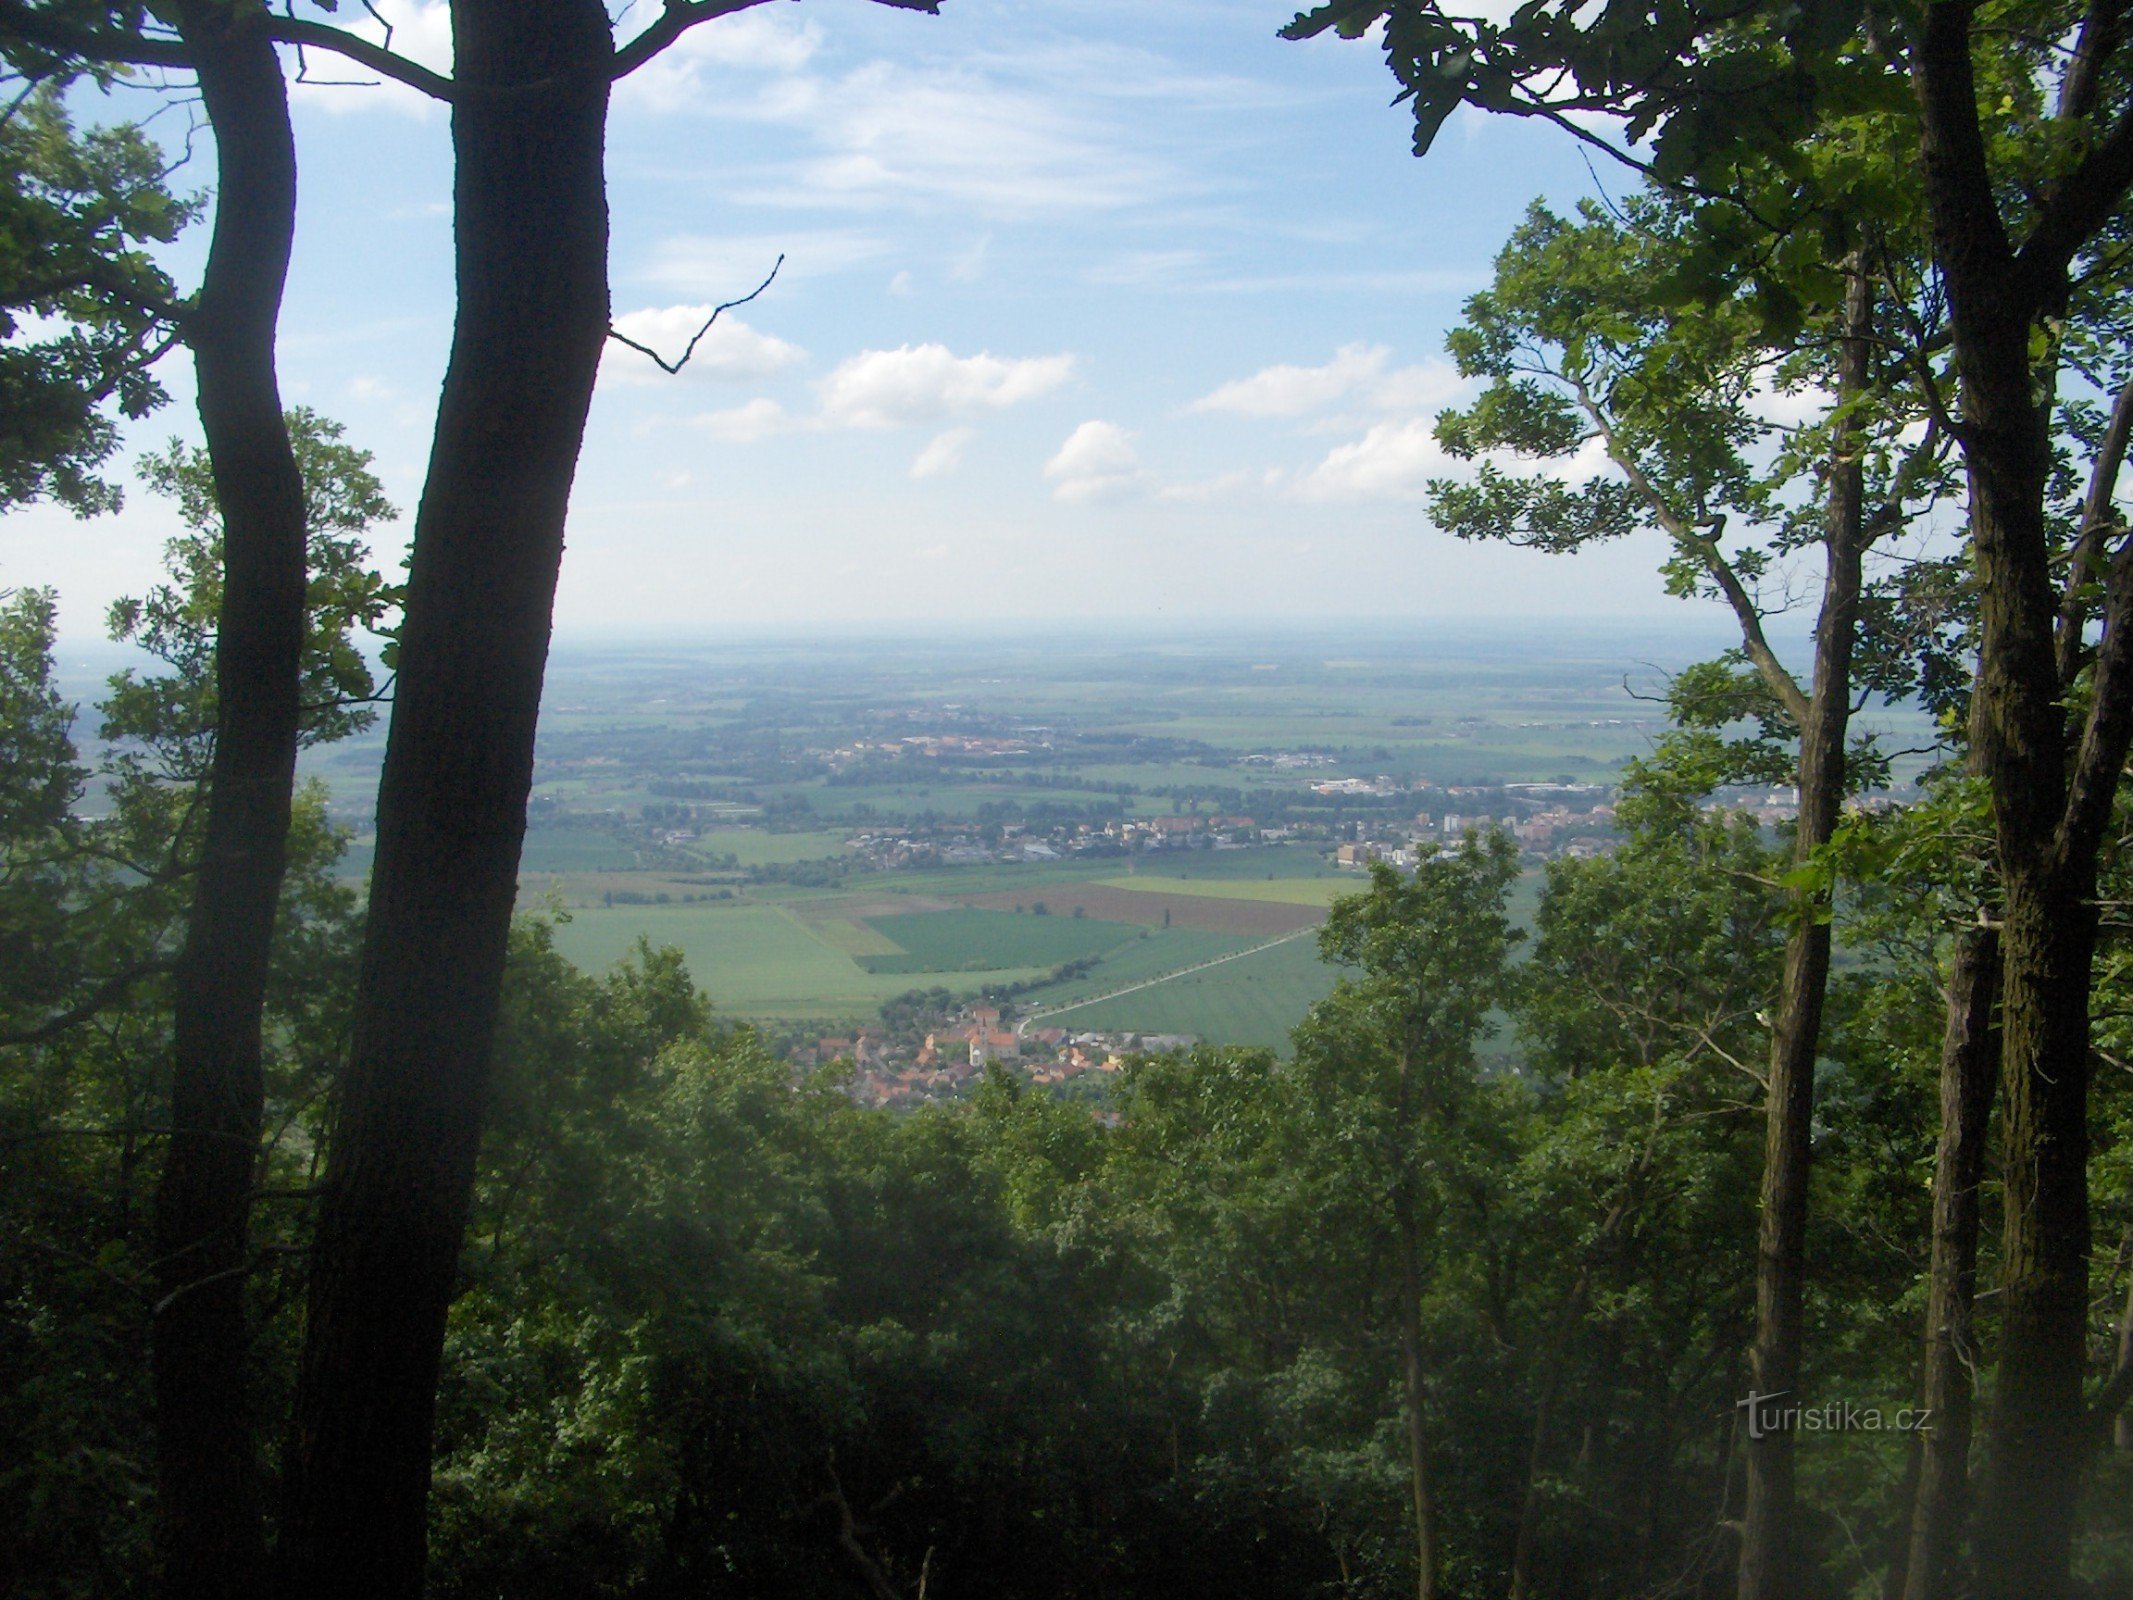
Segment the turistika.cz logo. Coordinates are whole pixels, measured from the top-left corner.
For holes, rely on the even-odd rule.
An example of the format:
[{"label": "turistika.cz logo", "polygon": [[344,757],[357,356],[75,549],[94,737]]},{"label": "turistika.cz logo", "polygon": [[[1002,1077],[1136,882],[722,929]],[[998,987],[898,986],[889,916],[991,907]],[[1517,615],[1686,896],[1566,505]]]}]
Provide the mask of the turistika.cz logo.
[{"label": "turistika.cz logo", "polygon": [[1848,1401],[1832,1401],[1817,1405],[1785,1404],[1789,1392],[1762,1394],[1752,1392],[1735,1405],[1746,1412],[1748,1437],[1757,1440],[1784,1433],[1891,1432],[1930,1431],[1932,1408],[1908,1407],[1889,1413],[1876,1406],[1860,1406]]}]

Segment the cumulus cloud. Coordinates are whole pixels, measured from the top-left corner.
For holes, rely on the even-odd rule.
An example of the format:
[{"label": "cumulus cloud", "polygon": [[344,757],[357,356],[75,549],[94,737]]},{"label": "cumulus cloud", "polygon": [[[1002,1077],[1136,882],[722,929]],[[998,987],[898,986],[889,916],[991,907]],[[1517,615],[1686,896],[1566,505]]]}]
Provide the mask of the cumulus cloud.
[{"label": "cumulus cloud", "polygon": [[946,430],[931,440],[913,461],[909,470],[909,477],[919,480],[949,475],[960,465],[964,450],[975,435],[975,431],[967,426]]},{"label": "cumulus cloud", "polygon": [[[440,103],[419,91],[389,79],[381,79],[357,65],[330,54],[310,52],[308,64],[317,77],[342,82],[294,81],[295,61],[291,51],[288,62],[292,99],[339,114],[383,109],[424,118],[442,109]],[[434,72],[449,75],[454,64],[448,0],[376,0],[371,13],[384,28],[365,23],[357,30],[381,44],[389,38],[392,52]]]},{"label": "cumulus cloud", "polygon": [[[806,359],[801,347],[759,331],[740,320],[721,317],[704,334],[679,376],[713,380],[742,380],[772,376]],[[712,305],[676,305],[632,312],[615,319],[616,332],[653,350],[670,363],[679,359],[713,313]],[[603,376],[625,382],[651,382],[669,377],[643,354],[611,343],[603,354]]]},{"label": "cumulus cloud", "polygon": [[1065,504],[1079,504],[1122,497],[1145,484],[1149,475],[1142,469],[1128,433],[1113,423],[1092,419],[1075,428],[1044,468],[1044,477],[1054,484],[1054,498]]},{"label": "cumulus cloud", "polygon": [[985,352],[958,358],[944,344],[929,344],[860,352],[839,365],[822,383],[822,416],[830,425],[874,428],[931,422],[959,412],[1000,410],[1053,392],[1071,378],[1075,363],[1071,355],[1003,359]]},{"label": "cumulus cloud", "polygon": [[1362,398],[1372,407],[1387,412],[1426,412],[1431,415],[1465,398],[1474,387],[1471,381],[1462,377],[1449,361],[1434,359],[1423,363],[1393,370],[1368,387]]},{"label": "cumulus cloud", "polygon": [[[1075,363],[1071,355],[1022,358],[997,357],[987,352],[960,358],[942,344],[863,351],[842,362],[818,386],[820,408],[812,415],[795,415],[774,399],[763,398],[696,418],[697,425],[724,442],[750,443],[779,434],[827,429],[884,429],[937,422],[956,415],[999,411],[1053,392],[1071,376]],[[956,427],[937,436],[913,463],[912,477],[938,476],[953,470],[973,431]]]},{"label": "cumulus cloud", "polygon": [[1312,368],[1285,364],[1271,365],[1248,377],[1227,383],[1193,403],[1191,409],[1261,417],[1293,417],[1338,400],[1381,373],[1391,353],[1386,347],[1356,344],[1343,346],[1329,363]]},{"label": "cumulus cloud", "polygon": [[1458,465],[1437,442],[1429,419],[1374,424],[1361,439],[1334,447],[1318,465],[1295,484],[1297,498],[1314,501],[1404,500],[1421,498],[1430,479],[1449,475]]},{"label": "cumulus cloud", "polygon": [[1468,385],[1449,363],[1439,360],[1388,370],[1391,353],[1386,346],[1352,343],[1341,347],[1329,362],[1316,366],[1277,364],[1221,386],[1193,403],[1190,410],[1269,418],[1297,417],[1344,400],[1370,412],[1393,413],[1438,409],[1462,396]]}]

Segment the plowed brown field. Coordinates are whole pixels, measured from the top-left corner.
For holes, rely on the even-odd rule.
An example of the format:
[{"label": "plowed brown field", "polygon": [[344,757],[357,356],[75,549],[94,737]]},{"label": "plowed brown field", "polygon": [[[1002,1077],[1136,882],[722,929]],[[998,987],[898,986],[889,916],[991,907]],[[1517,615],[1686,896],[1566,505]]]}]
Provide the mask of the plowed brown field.
[{"label": "plowed brown field", "polygon": [[1078,906],[1087,917],[1161,927],[1167,910],[1171,925],[1247,936],[1260,935],[1271,937],[1323,921],[1324,909],[1318,906],[1237,899],[1115,887],[1099,884],[1057,884],[1031,890],[998,892],[958,897],[960,903],[974,907],[1001,910],[1027,909],[1041,899],[1052,915],[1071,915]]}]

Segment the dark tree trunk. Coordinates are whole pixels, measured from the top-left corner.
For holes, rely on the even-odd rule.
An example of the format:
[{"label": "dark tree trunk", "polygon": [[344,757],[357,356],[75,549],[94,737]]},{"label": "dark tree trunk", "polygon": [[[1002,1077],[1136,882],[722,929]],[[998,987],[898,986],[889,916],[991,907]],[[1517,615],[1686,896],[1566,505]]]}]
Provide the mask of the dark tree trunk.
[{"label": "dark tree trunk", "polygon": [[224,583],[217,637],[217,722],[202,854],[175,991],[172,1129],[155,1215],[159,1297],[151,1333],[157,1425],[158,1531],[164,1593],[189,1600],[258,1595],[265,1555],[245,1308],[249,1218],[262,1119],[261,1010],[285,854],[297,742],[306,573],[303,487],[278,396],[274,343],[294,227],[296,165],[284,81],[273,43],[227,8],[201,3],[179,13],[218,151],[215,227],[199,300],[184,329],[196,358],[198,401],[223,525]]},{"label": "dark tree trunk", "polygon": [[2072,1593],[2068,1572],[2075,1512],[2089,1449],[2083,1391],[2090,1235],[2087,1196],[2087,998],[2096,924],[2092,892],[2065,892],[2050,875],[2009,875],[2005,890],[2002,1092],[2004,1169],[2001,1351],[1974,1542],[1978,1593],[1986,1600],[2057,1600]]},{"label": "dark tree trunk", "polygon": [[[2001,940],[2005,1318],[1972,1545],[1980,1600],[2060,1600],[2069,1594],[2073,1522],[2088,1451],[2082,1391],[2088,1287],[2087,1112],[2089,1073],[2088,1004],[2097,921],[2094,894],[2098,852],[2127,742],[2128,575],[2124,550],[2112,561],[2105,631],[2077,757],[2070,735],[2054,634],[2061,610],[2050,585],[2048,375],[2033,371],[2032,332],[2066,302],[2069,265],[2129,186],[2124,125],[2084,168],[2041,197],[2037,220],[2019,252],[2007,235],[1986,153],[1970,46],[1975,7],[1943,2],[1927,6],[1911,62],[1922,127],[1921,157],[1937,259],[1949,297],[1981,621],[1980,668],[1972,721],[1972,748],[1991,789],[2004,912]],[[2061,116],[2080,119],[2092,111],[2101,64],[2120,44],[2117,12],[2100,6],[2086,19],[2062,95]]]},{"label": "dark tree trunk", "polygon": [[1900,1593],[1904,1600],[1947,1600],[1957,1593],[1958,1553],[1969,1500],[1968,1462],[1973,1430],[1973,1371],[1979,1359],[1972,1326],[1987,1131],[2001,1046],[1993,1015],[1999,988],[1998,933],[1993,928],[1966,931],[1957,944],[1949,978],[1940,1083],[1940,1123],[1933,1188],[1933,1221],[1921,1399],[1929,1424],[1916,1437],[1918,1471]]},{"label": "dark tree trunk", "polygon": [[351,1060],[339,1102],[320,1213],[280,1550],[284,1593],[306,1600],[413,1600],[422,1587],[435,1388],[483,1117],[490,1047],[513,903],[567,501],[608,319],[603,141],[611,39],[600,0],[454,0],[458,96],[453,115],[459,313],[417,530],[388,749]]},{"label": "dark tree trunk", "polygon": [[[1814,1079],[1831,956],[1827,895],[1800,890],[1794,896],[1795,927],[1789,937],[1770,1060],[1757,1267],[1757,1333],[1750,1361],[1754,1394],[1799,1404]],[[1826,534],[1827,563],[1807,712],[1800,729],[1796,858],[1803,862],[1832,838],[1845,794],[1845,747],[1852,696],[1851,671],[1865,554],[1864,481],[1856,424],[1840,421],[1833,438]],[[1789,1427],[1750,1431],[1738,1592],[1740,1600],[1792,1600],[1798,1594],[1794,1441]],[[1865,265],[1855,256],[1848,269],[1845,334],[1838,353],[1840,402],[1863,394],[1868,386],[1872,301]]]}]

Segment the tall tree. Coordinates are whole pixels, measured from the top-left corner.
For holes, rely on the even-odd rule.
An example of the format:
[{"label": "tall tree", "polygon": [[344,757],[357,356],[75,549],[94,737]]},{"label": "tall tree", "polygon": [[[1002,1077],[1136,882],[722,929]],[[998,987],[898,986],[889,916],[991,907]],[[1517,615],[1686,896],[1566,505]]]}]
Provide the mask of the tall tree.
[{"label": "tall tree", "polygon": [[[1546,119],[1683,189],[1725,195],[1743,171],[1799,172],[1798,142],[1827,117],[1868,107],[1887,120],[1893,142],[1915,142],[1958,391],[1940,407],[1969,479],[1971,551],[1981,591],[1981,662],[1971,732],[1991,796],[2000,879],[2006,1187],[2002,1339],[1976,1536],[1978,1586],[1987,1600],[2055,1600],[2068,1593],[2072,1528],[2092,1433],[2083,1392],[2089,1295],[2088,1106],[2097,859],[2133,726],[2133,546],[2107,538],[2090,550],[2075,611],[2102,621],[2081,700],[2070,707],[2062,692],[2055,635],[2066,637],[2052,564],[2059,547],[2047,509],[2060,327],[2076,294],[2107,276],[2133,171],[2133,89],[2123,0],[2018,5],[2011,13],[1960,0],[1888,11],[1846,4],[1666,9],[1609,6],[1588,20],[1575,4],[1525,6],[1502,23],[1461,18],[1430,0],[1341,0],[1299,16],[1287,32],[1361,35],[1382,20],[1388,60],[1414,110],[1420,150],[1459,103]],[[1579,112],[1616,117],[1627,141],[1595,129]]]},{"label": "tall tree", "polygon": [[[195,356],[197,399],[223,519],[214,766],[186,942],[177,962],[171,1134],[157,1206],[163,1285],[153,1342],[160,1425],[158,1499],[170,1593],[235,1596],[257,1592],[265,1550],[253,1420],[246,1397],[244,1283],[252,1184],[262,1117],[261,1012],[286,849],[297,746],[305,590],[304,488],[282,414],[273,345],[295,227],[296,161],[282,69],[261,8],[224,0],[170,0],[151,16],[175,38],[150,38],[140,29],[152,17],[138,8],[22,1],[0,8],[0,41],[43,71],[68,77],[86,63],[148,62],[191,70],[217,141],[217,202],[208,262],[191,305],[148,304],[176,324]],[[95,287],[137,303],[138,291],[104,271]]]},{"label": "tall tree", "polygon": [[[1792,280],[1718,300],[1681,303],[1706,249],[1699,209],[1648,191],[1612,217],[1589,203],[1574,225],[1537,208],[1500,256],[1495,287],[1472,300],[1450,342],[1463,374],[1491,381],[1474,406],[1443,415],[1438,434],[1458,457],[1506,449],[1566,466],[1589,444],[1603,449],[1613,474],[1577,486],[1483,468],[1477,482],[1434,484],[1431,509],[1447,532],[1569,552],[1643,527],[1669,539],[1668,588],[1725,603],[1742,634],[1733,664],[1682,675],[1674,689],[1675,708],[1694,725],[1714,729],[1746,713],[1761,717],[1766,737],[1729,744],[1703,737],[1710,778],[1792,780],[1799,798],[1794,861],[1803,869],[1832,838],[1847,792],[1877,769],[1847,759],[1848,718],[1862,686],[1886,688],[1889,641],[1862,638],[1870,611],[1866,557],[1942,488],[1946,438],[1935,428],[1907,447],[1902,433],[1917,417],[1903,366],[1872,352],[1901,338],[1901,320],[1874,314],[1884,281],[1899,274],[1884,258],[1893,228],[1865,229],[1834,214],[1798,220],[1825,244],[1792,266]],[[1762,1394],[1793,1395],[1800,1384],[1813,1084],[1831,956],[1829,882],[1820,873],[1792,892],[1794,924],[1769,1052],[1753,1387]],[[1750,1435],[1743,1593],[1788,1592],[1794,1497],[1791,1430],[1779,1426]],[[1804,681],[1770,645],[1761,580],[1806,549],[1822,570],[1814,659]],[[1779,427],[1759,415],[1758,402],[1773,391],[1822,401],[1810,424]],[[1780,327],[1761,298],[1786,308]]]},{"label": "tall tree", "polygon": [[1391,1264],[1394,1332],[1400,1354],[1402,1409],[1418,1600],[1441,1593],[1441,1515],[1432,1474],[1430,1373],[1423,1338],[1424,1301],[1452,1208],[1461,1194],[1461,1150],[1471,1148],[1485,1100],[1474,1059],[1515,938],[1504,909],[1517,869],[1516,849],[1503,834],[1470,835],[1457,850],[1424,858],[1410,878],[1374,863],[1369,892],[1335,901],[1319,940],[1325,959],[1356,970],[1313,1013],[1297,1035],[1298,1065],[1323,1158],[1353,1169],[1355,1185],[1379,1198],[1376,1224]]},{"label": "tall tree", "polygon": [[[534,737],[571,483],[609,317],[603,148],[610,86],[697,23],[745,9],[756,0],[677,0],[619,50],[600,0],[456,0],[452,12],[455,72],[449,83],[398,62],[392,71],[451,102],[458,316],[415,535],[392,721],[379,800],[377,846],[351,1056],[342,1087],[320,1210],[281,1526],[280,1581],[290,1595],[388,1600],[421,1590],[437,1372],[484,1115],[487,1074],[533,767]],[[906,9],[935,10],[930,0],[882,0]]]}]

